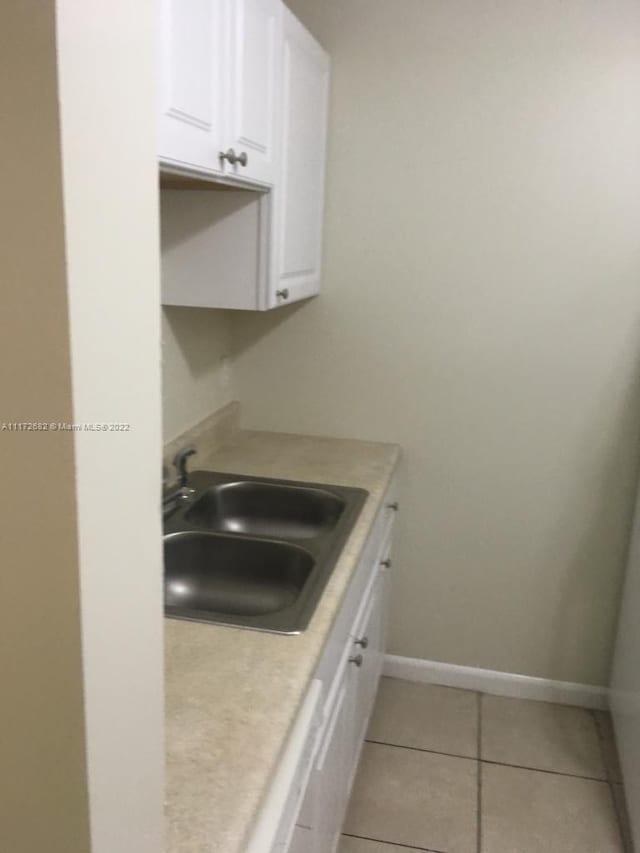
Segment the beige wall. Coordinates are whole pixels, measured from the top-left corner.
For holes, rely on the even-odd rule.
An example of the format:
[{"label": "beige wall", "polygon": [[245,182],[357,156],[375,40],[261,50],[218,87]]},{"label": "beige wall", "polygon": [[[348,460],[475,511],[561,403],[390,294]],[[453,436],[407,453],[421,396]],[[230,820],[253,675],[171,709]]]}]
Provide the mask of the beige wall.
[{"label": "beige wall", "polygon": [[[197,308],[162,307],[162,389],[163,433],[165,444],[235,398],[233,392],[233,373],[231,363],[231,312]],[[184,240],[179,214],[168,215],[161,213],[162,264],[165,271],[171,246]],[[174,257],[172,270],[178,269],[185,278],[199,274],[197,264],[193,267]],[[171,200],[177,190],[163,190],[160,195],[163,210],[171,209]]]},{"label": "beige wall", "polygon": [[162,312],[163,407],[163,431],[165,443],[171,440],[235,398],[233,388],[231,360],[231,325],[230,312],[206,309],[163,307]]},{"label": "beige wall", "polygon": [[[73,440],[72,433],[0,431],[3,488],[0,492],[1,561],[0,576],[0,731],[0,848],[8,853],[86,853],[90,850],[84,728]],[[0,101],[3,106],[3,129],[0,139],[1,230],[0,279],[2,286],[2,332],[0,336],[0,421],[73,421],[72,409],[56,76],[54,3],[41,0],[22,0],[3,5],[0,14],[0,57],[11,73],[0,74]]]},{"label": "beige wall", "polygon": [[246,426],[398,441],[405,450],[391,626],[392,653],[594,684],[606,683],[634,489],[640,421],[640,240],[640,6],[633,0],[482,0],[291,0],[290,5],[324,43],[333,58],[324,291],[320,299],[269,314],[234,316],[234,361]]},{"label": "beige wall", "polygon": [[[234,399],[233,378],[231,362],[231,312],[227,311],[162,306],[162,359],[163,435],[166,443],[199,422],[212,412]],[[161,201],[161,237],[163,270],[167,269],[171,246],[185,240],[180,216],[173,213],[171,203],[177,190],[165,190],[160,193]],[[197,256],[181,255],[177,260],[174,256],[170,274],[174,274],[177,266],[185,278],[194,275],[202,275]]]}]

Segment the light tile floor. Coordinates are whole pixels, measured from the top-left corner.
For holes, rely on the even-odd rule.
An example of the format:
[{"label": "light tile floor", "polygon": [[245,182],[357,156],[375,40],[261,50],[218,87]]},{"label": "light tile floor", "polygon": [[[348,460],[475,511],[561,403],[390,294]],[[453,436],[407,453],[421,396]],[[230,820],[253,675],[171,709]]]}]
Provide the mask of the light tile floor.
[{"label": "light tile floor", "polygon": [[371,720],[343,830],[339,853],[400,853],[413,850],[431,853],[629,853],[620,774],[609,715],[579,708],[491,696],[485,694],[383,678]]}]

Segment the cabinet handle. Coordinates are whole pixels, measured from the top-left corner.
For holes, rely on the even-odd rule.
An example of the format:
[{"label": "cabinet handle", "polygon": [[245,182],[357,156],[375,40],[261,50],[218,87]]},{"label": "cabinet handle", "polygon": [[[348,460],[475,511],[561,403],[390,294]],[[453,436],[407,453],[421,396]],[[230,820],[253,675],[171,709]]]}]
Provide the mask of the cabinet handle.
[{"label": "cabinet handle", "polygon": [[239,164],[245,168],[248,164],[248,156],[246,152],[239,153],[238,155],[232,147],[225,152],[220,152],[219,157],[222,161],[226,160],[232,165]]},{"label": "cabinet handle", "polygon": [[368,648],[369,642],[368,637],[366,636],[360,639],[356,640],[355,639],[354,645],[359,646],[364,649]]},{"label": "cabinet handle", "polygon": [[238,159],[234,149],[230,148],[225,152],[220,151],[219,157],[222,161],[227,160],[231,165],[235,165]]},{"label": "cabinet handle", "polygon": [[351,663],[358,667],[361,667],[363,662],[363,657],[360,653],[356,655],[349,658],[349,663]]},{"label": "cabinet handle", "polygon": [[387,508],[397,512],[399,509],[399,505],[397,501],[387,504]]},{"label": "cabinet handle", "polygon": [[386,568],[390,568],[392,564],[392,560],[388,558],[383,560],[380,563],[380,565]]},{"label": "cabinet handle", "polygon": [[286,300],[289,296],[289,289],[287,288],[283,288],[285,289],[276,290],[276,297],[279,297]]}]

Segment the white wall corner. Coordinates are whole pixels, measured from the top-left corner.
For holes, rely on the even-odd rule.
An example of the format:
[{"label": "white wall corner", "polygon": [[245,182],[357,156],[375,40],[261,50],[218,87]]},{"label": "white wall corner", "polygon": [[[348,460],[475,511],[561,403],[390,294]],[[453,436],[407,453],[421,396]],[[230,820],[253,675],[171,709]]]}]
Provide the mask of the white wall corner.
[{"label": "white wall corner", "polygon": [[91,853],[159,853],[163,848],[164,752],[162,551],[160,500],[161,460],[160,289],[158,175],[155,103],[156,73],[154,40],[156,7],[153,0],[101,2],[97,0],[56,0],[60,127],[62,147],[64,213],[71,348],[73,416],[81,431],[74,432],[80,575],[84,701],[91,840]]}]

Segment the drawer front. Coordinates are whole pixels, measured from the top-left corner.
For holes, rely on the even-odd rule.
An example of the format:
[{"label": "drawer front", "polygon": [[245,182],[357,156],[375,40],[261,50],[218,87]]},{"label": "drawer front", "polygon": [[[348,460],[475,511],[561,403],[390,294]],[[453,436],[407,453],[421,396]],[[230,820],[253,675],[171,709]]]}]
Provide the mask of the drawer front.
[{"label": "drawer front", "polygon": [[375,523],[373,527],[372,532],[367,550],[369,554],[378,554],[385,544],[390,538],[395,520],[396,515],[399,508],[397,482],[395,476],[389,485]]},{"label": "drawer front", "polygon": [[380,562],[384,558],[383,551],[391,537],[396,511],[390,507],[397,502],[397,484],[394,476],[388,488],[372,527],[358,566],[354,573],[317,669],[316,675],[327,687],[326,706],[330,706],[335,695],[337,670],[347,642],[354,634],[362,617],[362,607],[373,582]]},{"label": "drawer front", "polygon": [[[377,573],[358,626],[354,646],[362,656],[362,663],[358,676],[358,692],[356,726],[356,762],[363,742],[377,692],[380,677],[382,672],[386,645],[386,623],[388,571],[382,566]],[[388,557],[390,552],[390,542],[383,552],[384,557]],[[356,641],[362,645],[356,646]]]},{"label": "drawer front", "polygon": [[391,530],[389,530],[387,537],[381,544],[371,564],[371,573],[360,604],[357,610],[350,629],[349,635],[352,640],[361,640],[365,629],[365,623],[368,617],[368,611],[371,606],[371,599],[373,594],[374,588],[379,581],[380,576],[387,568],[386,562],[390,561],[391,539]]}]

